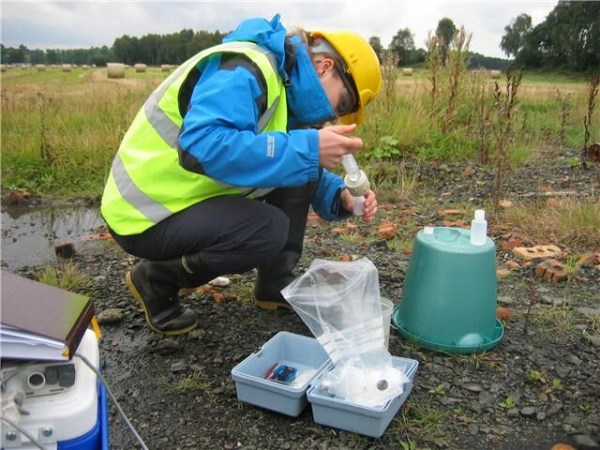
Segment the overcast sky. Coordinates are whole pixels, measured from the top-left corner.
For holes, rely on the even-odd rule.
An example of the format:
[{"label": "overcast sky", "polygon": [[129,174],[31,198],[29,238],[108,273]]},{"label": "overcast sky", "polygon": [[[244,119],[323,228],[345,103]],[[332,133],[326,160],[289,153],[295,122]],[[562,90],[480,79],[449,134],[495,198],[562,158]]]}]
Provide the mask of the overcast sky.
[{"label": "overcast sky", "polygon": [[281,1],[273,2],[239,1],[199,2],[139,1],[135,2],[107,1],[50,2],[46,1],[1,1],[1,25],[2,43],[6,46],[16,46],[23,44],[30,48],[86,48],[92,46],[112,45],[116,38],[125,34],[139,37],[149,33],[167,34],[186,28],[223,32],[233,30],[243,18],[262,16],[270,19],[275,13],[280,13],[285,27],[301,26],[306,29],[352,29],[365,37],[378,36],[386,48],[398,30],[407,27],[414,33],[415,45],[422,48],[429,31],[434,30],[442,17],[450,17],[457,26],[463,25],[473,34],[471,50],[490,56],[505,57],[499,46],[505,26],[519,14],[526,13],[532,17],[534,25],[541,23],[558,1],[437,1],[433,0],[387,1],[368,0],[326,1]]}]

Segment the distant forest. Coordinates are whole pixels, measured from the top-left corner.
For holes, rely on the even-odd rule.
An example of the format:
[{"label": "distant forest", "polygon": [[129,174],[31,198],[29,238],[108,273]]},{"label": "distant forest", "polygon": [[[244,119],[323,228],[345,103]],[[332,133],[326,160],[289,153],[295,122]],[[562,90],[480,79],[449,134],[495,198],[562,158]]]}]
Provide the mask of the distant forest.
[{"label": "distant forest", "polygon": [[[488,57],[478,53],[468,52],[470,66],[491,69],[502,69],[514,62],[526,68],[563,69],[580,72],[600,70],[600,2],[587,2],[561,0],[543,22],[533,27],[531,17],[526,14],[521,14],[507,25],[500,46],[510,59]],[[150,34],[139,37],[124,35],[116,39],[111,47],[104,46],[85,49],[29,49],[25,46],[9,47],[1,46],[0,60],[4,64],[93,64],[104,67],[107,62],[120,62],[128,64],[144,63],[149,65],[180,64],[202,50],[220,43],[226,33],[184,29],[178,32],[164,35]],[[386,50],[379,37],[373,36],[368,40],[381,60],[386,51],[395,55],[399,66],[408,67],[425,65],[427,50],[415,46],[414,35],[408,27],[399,30]],[[458,30],[451,19],[444,18],[439,21],[435,34],[441,43],[442,55],[449,48]]]},{"label": "distant forest", "polygon": [[[1,59],[3,64],[68,64],[105,66],[109,62],[120,62],[131,65],[141,63],[156,66],[163,64],[179,64],[185,61],[203,49],[219,44],[227,33],[201,31],[195,32],[190,29],[184,29],[179,32],[165,35],[151,34],[142,36],[141,38],[125,35],[116,39],[111,47],[92,47],[88,49],[30,49],[23,45],[16,48],[1,46]],[[409,41],[394,45],[390,45],[389,50],[401,54],[399,66],[416,66],[424,64],[427,52],[423,48],[415,49],[410,30],[405,29],[400,32],[408,31]],[[470,53],[470,62],[472,67],[482,67],[490,69],[502,69],[511,62],[506,59],[489,57],[476,53]],[[379,38],[373,36],[370,40],[371,44],[379,42]],[[381,55],[380,49],[376,48],[377,53]],[[401,46],[407,44],[407,48]]]}]

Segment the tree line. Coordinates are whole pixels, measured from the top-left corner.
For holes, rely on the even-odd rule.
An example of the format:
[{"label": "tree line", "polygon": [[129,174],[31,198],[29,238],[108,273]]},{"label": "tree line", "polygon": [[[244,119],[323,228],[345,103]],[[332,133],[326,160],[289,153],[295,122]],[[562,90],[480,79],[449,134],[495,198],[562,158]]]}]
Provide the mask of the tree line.
[{"label": "tree line", "polygon": [[[88,49],[30,49],[23,45],[16,48],[1,46],[0,58],[3,64],[93,64],[97,66],[105,66],[107,62],[120,62],[128,64],[144,63],[149,65],[180,64],[202,50],[218,44],[229,33],[202,31],[195,32],[191,29],[184,29],[178,32],[163,35],[150,34],[139,37],[126,35],[116,38],[112,46],[92,47]],[[425,63],[427,56],[427,50],[415,46],[414,35],[409,28],[403,28],[396,33],[387,49],[383,48],[380,37],[374,36],[368,40],[381,60],[385,51],[390,51],[395,55],[399,66],[418,66]],[[439,21],[435,34],[440,36],[444,56],[457,30],[452,20],[448,18],[444,18]],[[472,52],[470,60],[472,66],[493,69],[500,69],[506,66],[510,61],[497,58],[492,58]]]},{"label": "tree line", "polygon": [[[523,13],[506,25],[500,46],[508,56],[514,58],[516,62],[529,68],[564,68],[574,71],[598,70],[600,66],[600,2],[561,0],[542,23],[533,28],[531,16]],[[228,33],[184,29],[178,32],[163,35],[150,34],[139,37],[124,35],[116,39],[111,47],[104,46],[85,49],[29,49],[23,45],[16,48],[1,46],[0,58],[3,64],[93,64],[104,67],[108,61],[120,62],[128,64],[143,63],[151,65],[170,64],[180,64],[203,49],[219,44]],[[402,28],[394,36],[387,49],[383,48],[380,37],[373,36],[368,40],[381,61],[385,52],[392,53],[399,66],[419,66],[426,62],[427,50],[416,47],[413,34],[409,28]],[[440,20],[434,33],[439,42],[442,61],[446,59],[449,47],[457,32],[457,28],[451,19],[445,17]],[[513,62],[506,59],[489,57],[469,51],[468,58],[471,67],[482,67],[490,69],[501,69]]]},{"label": "tree line", "polygon": [[178,32],[164,35],[154,34],[145,35],[140,38],[126,35],[117,38],[110,48],[106,46],[83,49],[30,49],[23,45],[16,47],[10,47],[0,46],[0,58],[3,64],[94,64],[98,66],[104,66],[109,62],[120,62],[128,64],[144,63],[150,65],[173,64],[180,64],[200,51],[220,43],[223,38],[228,34],[217,31],[211,32],[202,30],[195,32],[191,29],[184,29]]},{"label": "tree line", "polygon": [[575,1],[561,0],[543,22],[533,27],[531,17],[526,14],[522,14],[512,20],[510,24],[505,27],[505,33],[502,38],[500,46],[508,56],[514,57],[517,63],[529,68],[567,69],[573,71],[600,71],[600,2],[592,1]]}]

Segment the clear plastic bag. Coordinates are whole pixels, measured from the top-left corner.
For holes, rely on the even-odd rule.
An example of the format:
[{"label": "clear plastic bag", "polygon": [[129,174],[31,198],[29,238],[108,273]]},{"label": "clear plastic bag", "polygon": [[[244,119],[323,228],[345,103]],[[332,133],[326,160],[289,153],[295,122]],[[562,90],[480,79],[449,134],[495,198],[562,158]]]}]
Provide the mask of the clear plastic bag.
[{"label": "clear plastic bag", "polygon": [[281,292],[284,297],[299,315],[326,351],[335,367],[322,378],[321,388],[335,396],[350,402],[372,407],[383,406],[390,399],[402,393],[404,383],[409,380],[403,372],[393,367],[391,357],[384,343],[384,332],[377,269],[369,259],[364,258],[351,262],[314,260],[305,274],[295,280]]}]

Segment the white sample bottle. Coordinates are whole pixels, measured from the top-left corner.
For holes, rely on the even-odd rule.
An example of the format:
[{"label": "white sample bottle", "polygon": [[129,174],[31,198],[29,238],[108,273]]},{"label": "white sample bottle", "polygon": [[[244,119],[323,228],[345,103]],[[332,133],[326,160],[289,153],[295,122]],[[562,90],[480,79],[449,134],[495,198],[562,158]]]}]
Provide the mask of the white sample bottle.
[{"label": "white sample bottle", "polygon": [[471,244],[476,245],[484,245],[486,241],[487,233],[487,222],[485,219],[485,210],[475,210],[475,216],[471,223],[471,231],[470,240]]}]

